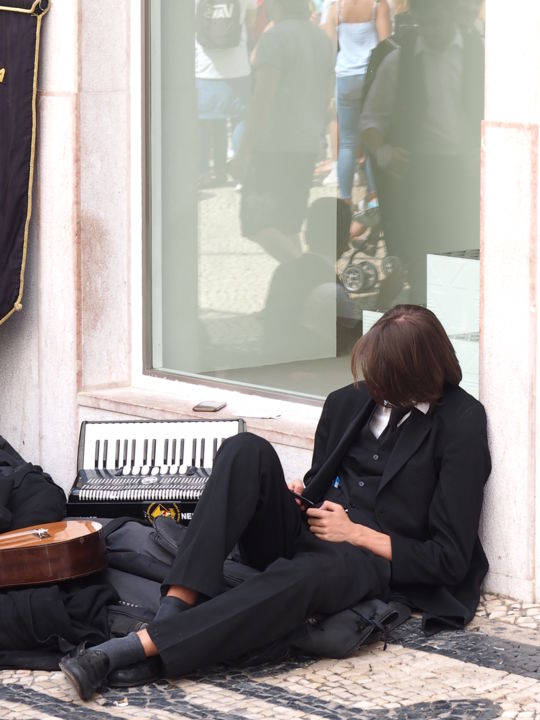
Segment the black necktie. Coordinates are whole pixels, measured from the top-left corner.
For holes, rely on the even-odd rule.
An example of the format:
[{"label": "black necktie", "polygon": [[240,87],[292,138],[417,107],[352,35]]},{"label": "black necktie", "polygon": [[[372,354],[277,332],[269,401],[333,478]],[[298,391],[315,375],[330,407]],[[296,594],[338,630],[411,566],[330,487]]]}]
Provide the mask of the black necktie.
[{"label": "black necktie", "polygon": [[392,407],[391,410],[388,425],[389,430],[392,431],[396,429],[401,419],[411,411],[411,407]]}]

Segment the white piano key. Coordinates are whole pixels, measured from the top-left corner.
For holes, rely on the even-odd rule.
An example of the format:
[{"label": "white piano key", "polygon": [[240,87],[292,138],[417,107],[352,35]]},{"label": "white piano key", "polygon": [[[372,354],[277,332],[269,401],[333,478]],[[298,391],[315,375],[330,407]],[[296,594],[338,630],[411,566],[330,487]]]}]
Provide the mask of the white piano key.
[{"label": "white piano key", "polygon": [[211,468],[213,465],[213,437],[206,437],[204,440],[204,452],[201,467],[207,468]]}]

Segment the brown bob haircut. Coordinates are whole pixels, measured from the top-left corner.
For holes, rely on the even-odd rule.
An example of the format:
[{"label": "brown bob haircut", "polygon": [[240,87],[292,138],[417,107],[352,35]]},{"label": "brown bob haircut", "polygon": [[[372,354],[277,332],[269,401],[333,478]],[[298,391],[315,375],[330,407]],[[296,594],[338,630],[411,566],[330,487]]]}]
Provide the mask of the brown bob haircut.
[{"label": "brown bob haircut", "polygon": [[355,345],[352,352],[351,369],[356,383],[361,373],[372,396],[379,405],[385,401],[395,406],[407,407],[420,402],[435,403],[441,398],[445,385],[457,386],[461,382],[462,372],[452,344],[441,323],[432,311],[417,305],[397,305],[385,313]]}]

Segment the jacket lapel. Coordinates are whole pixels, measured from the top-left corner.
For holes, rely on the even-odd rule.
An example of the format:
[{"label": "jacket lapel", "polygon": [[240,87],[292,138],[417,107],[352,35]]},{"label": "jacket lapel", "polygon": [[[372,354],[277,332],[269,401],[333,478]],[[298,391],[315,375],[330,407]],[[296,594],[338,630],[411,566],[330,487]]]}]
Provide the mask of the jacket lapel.
[{"label": "jacket lapel", "polygon": [[370,398],[362,407],[349,424],[344,430],[342,437],[337,446],[335,452],[341,460],[351,444],[355,436],[361,427],[368,422],[376,403]]},{"label": "jacket lapel", "polygon": [[303,494],[312,499],[315,499],[323,495],[335,478],[342,460],[351,444],[355,436],[363,425],[368,422],[370,416],[376,403],[370,398],[367,399],[346,426],[340,429],[340,437],[333,450],[307,487]]},{"label": "jacket lapel", "polygon": [[424,440],[430,429],[432,424],[432,415],[427,415],[416,409],[413,409],[410,417],[406,420],[393,450],[389,458],[378,488],[377,493],[379,493],[386,485],[401,469],[416,452]]}]

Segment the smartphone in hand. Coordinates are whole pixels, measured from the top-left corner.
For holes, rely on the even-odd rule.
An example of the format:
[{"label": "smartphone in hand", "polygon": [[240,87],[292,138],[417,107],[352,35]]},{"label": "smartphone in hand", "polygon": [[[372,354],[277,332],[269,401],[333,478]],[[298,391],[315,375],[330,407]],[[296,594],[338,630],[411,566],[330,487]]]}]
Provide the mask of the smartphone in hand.
[{"label": "smartphone in hand", "polygon": [[313,501],[299,493],[293,490],[291,490],[291,492],[295,498],[297,498],[300,502],[305,508],[313,507],[316,505]]}]

